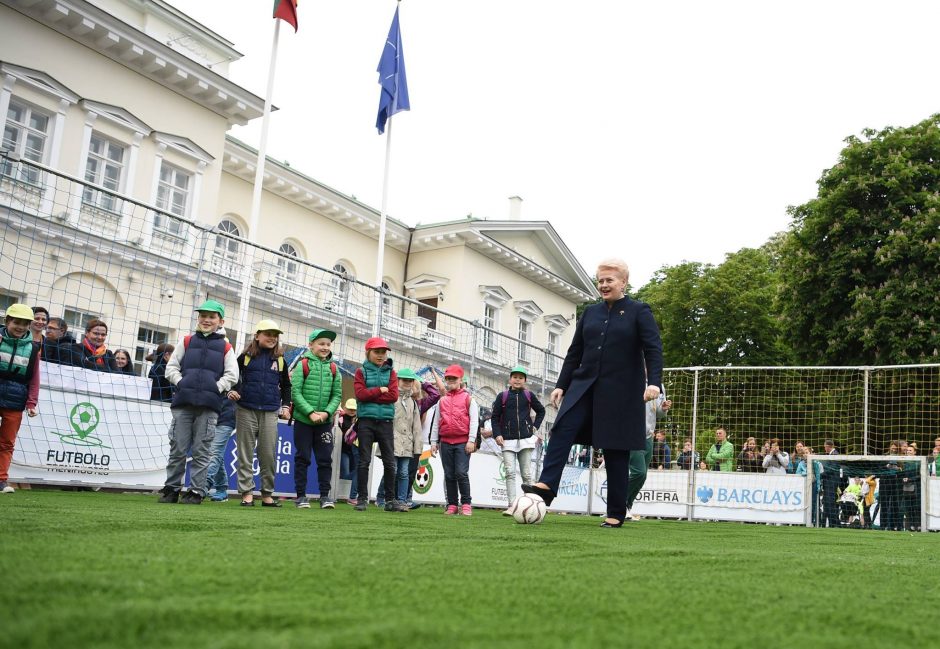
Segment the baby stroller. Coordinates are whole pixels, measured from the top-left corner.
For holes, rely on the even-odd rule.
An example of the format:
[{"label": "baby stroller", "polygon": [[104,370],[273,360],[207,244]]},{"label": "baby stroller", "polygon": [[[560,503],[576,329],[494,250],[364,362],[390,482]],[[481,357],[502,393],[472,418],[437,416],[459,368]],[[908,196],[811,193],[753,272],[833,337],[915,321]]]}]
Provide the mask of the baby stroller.
[{"label": "baby stroller", "polygon": [[854,477],[849,485],[843,490],[838,502],[838,512],[840,525],[846,527],[860,528],[863,524],[864,509],[863,508],[863,498],[861,486]]}]

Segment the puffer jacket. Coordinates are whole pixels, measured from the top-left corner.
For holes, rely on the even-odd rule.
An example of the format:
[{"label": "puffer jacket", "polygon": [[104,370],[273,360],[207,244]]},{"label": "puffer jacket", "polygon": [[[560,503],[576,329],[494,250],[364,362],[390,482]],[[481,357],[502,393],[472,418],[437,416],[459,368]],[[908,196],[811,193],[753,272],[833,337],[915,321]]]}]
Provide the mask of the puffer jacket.
[{"label": "puffer jacket", "polygon": [[395,404],[395,415],[393,427],[394,433],[394,456],[399,457],[410,457],[415,454],[420,454],[423,449],[422,427],[419,404],[409,396],[404,399],[399,399]]},{"label": "puffer jacket", "polygon": [[[295,420],[308,425],[316,425],[309,417],[314,412],[326,412],[329,416],[326,423],[330,422],[341,401],[342,395],[342,378],[338,367],[331,371],[332,353],[324,360],[305,350],[291,372],[291,393],[294,410],[293,415]],[[310,373],[304,379],[303,362],[306,357]]]}]

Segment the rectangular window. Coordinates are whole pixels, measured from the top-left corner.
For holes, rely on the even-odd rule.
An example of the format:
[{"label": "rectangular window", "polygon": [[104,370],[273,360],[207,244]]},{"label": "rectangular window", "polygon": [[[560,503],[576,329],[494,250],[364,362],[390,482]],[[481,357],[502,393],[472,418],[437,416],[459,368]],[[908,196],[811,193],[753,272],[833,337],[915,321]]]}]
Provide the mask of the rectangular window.
[{"label": "rectangular window", "polygon": [[21,303],[25,300],[22,296],[4,292],[0,292],[0,310],[5,312],[12,304]]},{"label": "rectangular window", "polygon": [[[97,134],[92,133],[86,167],[85,180],[90,183],[100,185],[116,193],[120,191],[123,174],[125,148],[120,145]],[[86,187],[83,192],[83,202],[107,211],[120,212],[120,206],[116,197],[112,194]]]},{"label": "rectangular window", "polygon": [[529,352],[527,343],[530,337],[531,323],[519,319],[518,338],[519,342],[518,349],[518,360],[521,362],[527,362],[529,357]]},{"label": "rectangular window", "polygon": [[557,360],[556,356],[558,352],[559,334],[549,332],[548,337],[548,344],[547,349],[548,353],[547,364],[547,369],[552,372],[557,372]]},{"label": "rectangular window", "polygon": [[438,312],[436,308],[438,305],[438,300],[435,296],[434,298],[427,298],[419,300],[419,303],[417,313],[418,317],[426,318],[429,322],[427,326],[430,329],[436,329],[436,324]]},{"label": "rectangular window", "polygon": [[496,347],[495,342],[495,335],[493,331],[497,328],[497,310],[493,305],[485,304],[482,325],[486,327],[483,331],[483,348],[495,351]]},{"label": "rectangular window", "polygon": [[83,332],[88,321],[101,317],[91,313],[87,313],[73,307],[66,307],[62,316],[69,326],[69,330],[73,330],[79,332]]},{"label": "rectangular window", "polygon": [[[30,106],[11,99],[6,118],[2,143],[2,148],[17,154],[23,159],[40,163],[44,161],[46,142],[50,126],[50,116]],[[9,176],[25,182],[39,184],[39,170],[33,167],[4,160],[1,175]]]},{"label": "rectangular window", "polygon": [[[191,176],[182,170],[164,162],[161,167],[160,175],[157,192],[156,204],[158,208],[178,217],[186,217],[189,210],[190,186]],[[155,228],[174,235],[182,235],[183,222],[161,213],[154,213],[154,224]]]},{"label": "rectangular window", "polygon": [[153,351],[157,345],[168,342],[170,331],[147,324],[141,323],[138,328],[137,341],[135,348],[135,362],[139,364],[144,362],[145,357]]}]

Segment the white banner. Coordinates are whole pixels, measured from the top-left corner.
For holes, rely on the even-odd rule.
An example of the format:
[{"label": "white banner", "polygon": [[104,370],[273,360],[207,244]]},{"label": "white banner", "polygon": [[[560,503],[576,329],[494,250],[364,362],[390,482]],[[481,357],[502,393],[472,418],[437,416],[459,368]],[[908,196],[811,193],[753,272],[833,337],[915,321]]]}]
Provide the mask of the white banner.
[{"label": "white banner", "polygon": [[940,530],[940,477],[928,477],[927,510],[927,530]]},{"label": "white banner", "polygon": [[810,504],[806,492],[806,480],[805,476],[707,471],[695,472],[693,519],[743,521],[797,524],[805,524],[807,508]]},{"label": "white banner", "polygon": [[152,383],[150,379],[133,375],[94,371],[77,367],[41,362],[40,367],[41,385],[48,387],[57,388],[83,395],[117,396],[129,399],[150,400]]},{"label": "white banner", "polygon": [[[39,416],[34,418],[24,417],[17,438],[10,471],[10,481],[69,483],[76,482],[99,485],[114,484],[132,487],[160,488],[165,481],[168,450],[168,432],[172,417],[168,406],[162,403],[41,387],[39,401]],[[63,368],[74,372],[51,374],[46,376],[78,377],[80,373],[99,375],[106,374],[75,368]]]}]

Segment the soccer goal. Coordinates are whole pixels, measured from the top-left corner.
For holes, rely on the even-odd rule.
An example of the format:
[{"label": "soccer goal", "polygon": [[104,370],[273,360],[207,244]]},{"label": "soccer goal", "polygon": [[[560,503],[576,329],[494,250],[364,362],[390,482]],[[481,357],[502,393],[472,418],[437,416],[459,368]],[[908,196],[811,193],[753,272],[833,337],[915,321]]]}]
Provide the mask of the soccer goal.
[{"label": "soccer goal", "polygon": [[842,455],[809,455],[811,469],[808,476],[811,486],[809,525],[819,527],[838,527],[895,531],[927,531],[927,517],[929,509],[928,470],[925,456],[892,455],[876,456]]}]

